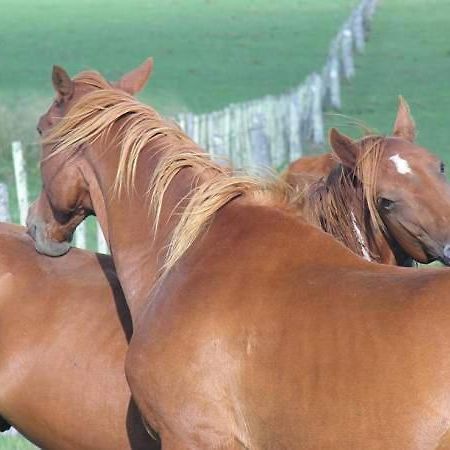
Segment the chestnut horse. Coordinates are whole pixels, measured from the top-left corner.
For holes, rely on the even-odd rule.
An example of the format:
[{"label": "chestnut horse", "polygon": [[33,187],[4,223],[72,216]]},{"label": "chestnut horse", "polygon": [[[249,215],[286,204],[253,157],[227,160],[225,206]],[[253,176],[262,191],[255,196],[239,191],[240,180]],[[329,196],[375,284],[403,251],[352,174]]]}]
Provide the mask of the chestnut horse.
[{"label": "chestnut horse", "polygon": [[125,355],[132,329],[128,310],[110,257],[76,249],[59,261],[35,253],[33,242],[22,227],[0,223],[0,432],[14,425],[30,440],[41,447],[50,450],[88,450],[159,449],[159,444],[147,434],[130,394],[123,370]]},{"label": "chestnut horse", "polygon": [[[99,76],[83,74],[72,80],[58,67],[54,74],[58,111],[53,105],[38,123],[44,138],[41,170],[44,189],[29,216],[29,228],[39,252],[67,251],[66,241],[83,218],[94,211],[105,231],[135,326],[126,360],[127,378],[140,411],[161,436],[163,449],[388,449],[450,449],[450,274],[444,270],[411,271],[407,269],[368,263],[327,234],[305,222],[297,212],[298,195],[279,179],[271,183],[250,177],[238,177],[212,162],[182,131]],[[442,216],[437,220],[434,251],[441,259],[450,240],[450,218]],[[390,151],[408,143],[392,138]],[[353,145],[347,149],[348,157],[358,158]],[[433,169],[439,173],[439,160]]]},{"label": "chestnut horse", "polygon": [[[333,235],[358,254],[371,261],[408,266],[412,265],[414,260],[427,264],[435,259],[436,251],[429,251],[436,221],[441,216],[450,214],[447,185],[444,173],[444,163],[440,162],[440,171],[436,170],[436,159],[425,149],[413,144],[415,136],[415,124],[410,114],[406,101],[400,96],[398,113],[394,126],[393,137],[371,136],[355,141],[333,130],[333,153],[312,157],[301,158],[290,165],[284,176],[287,182],[304,191],[303,213],[307,219]],[[345,153],[341,158],[340,149],[355,146],[354,153],[359,155],[357,160],[347,160]],[[450,261],[450,247],[440,259],[448,265]],[[390,145],[394,138],[399,138],[395,146]],[[377,151],[375,147],[383,147],[383,151]],[[386,140],[386,145],[382,144],[381,140]],[[339,211],[334,207],[339,204]]]}]

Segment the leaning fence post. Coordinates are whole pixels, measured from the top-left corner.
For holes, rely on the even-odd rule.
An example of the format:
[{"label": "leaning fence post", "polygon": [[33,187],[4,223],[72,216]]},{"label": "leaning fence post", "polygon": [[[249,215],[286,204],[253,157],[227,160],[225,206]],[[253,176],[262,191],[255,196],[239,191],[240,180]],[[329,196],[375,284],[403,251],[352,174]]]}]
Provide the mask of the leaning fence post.
[{"label": "leaning fence post", "polygon": [[200,117],[197,115],[193,115],[192,124],[192,135],[190,136],[193,141],[198,144],[200,139]]},{"label": "leaning fence post", "polygon": [[13,141],[12,144],[12,152],[14,169],[19,210],[20,223],[25,226],[28,210],[29,204],[28,200],[27,181],[27,177],[22,145],[20,141]]},{"label": "leaning fence post", "polygon": [[350,28],[346,25],[342,32],[341,37],[342,64],[343,72],[346,79],[349,80],[354,76],[355,72],[353,60],[353,55],[352,32]]},{"label": "leaning fence post", "polygon": [[86,222],[81,222],[77,227],[74,234],[74,242],[76,247],[79,248],[84,249],[87,247],[86,242]]},{"label": "leaning fence post", "polygon": [[341,98],[340,87],[339,64],[339,60],[337,52],[333,51],[330,56],[329,65],[329,94],[329,103],[331,107],[337,110],[341,110]]},{"label": "leaning fence post", "polygon": [[250,118],[249,137],[251,148],[251,155],[252,163],[258,166],[269,167],[272,165],[270,141],[265,131],[265,120],[262,112],[258,111],[253,113]]},{"label": "leaning fence post", "polygon": [[299,105],[297,92],[294,92],[289,99],[289,158],[289,162],[298,158],[302,155],[301,128],[301,112],[299,108]]},{"label": "leaning fence post", "polygon": [[9,208],[9,204],[8,189],[7,185],[4,183],[0,183],[0,222],[10,222],[11,220]]},{"label": "leaning fence post", "polygon": [[109,253],[109,248],[100,225],[98,221],[97,224],[97,252],[107,254]]},{"label": "leaning fence post", "polygon": [[314,144],[319,145],[324,144],[324,130],[322,108],[322,94],[321,96],[322,82],[321,77],[316,73],[312,75],[311,84],[312,93],[313,97],[312,102],[312,140]]},{"label": "leaning fence post", "polygon": [[361,54],[364,50],[365,46],[364,23],[364,19],[363,15],[362,4],[356,8],[353,13],[352,20],[352,29],[354,37],[354,42],[356,50]]}]

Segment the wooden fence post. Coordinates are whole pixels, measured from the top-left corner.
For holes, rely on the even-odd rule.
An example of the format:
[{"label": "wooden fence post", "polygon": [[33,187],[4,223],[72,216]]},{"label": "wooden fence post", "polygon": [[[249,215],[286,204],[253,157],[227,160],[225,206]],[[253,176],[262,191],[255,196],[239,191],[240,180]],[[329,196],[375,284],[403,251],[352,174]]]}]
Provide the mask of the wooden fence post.
[{"label": "wooden fence post", "polygon": [[186,117],[184,113],[179,113],[176,119],[176,120],[181,129],[186,133]]},{"label": "wooden fence post", "polygon": [[22,145],[20,141],[13,141],[12,144],[12,152],[14,169],[18,201],[20,222],[23,225],[25,225],[28,212],[29,203],[28,198],[27,181],[27,177]]},{"label": "wooden fence post", "polygon": [[322,145],[324,142],[324,133],[323,116],[321,98],[322,81],[320,76],[316,73],[312,75],[311,86],[313,98],[312,103],[312,140],[315,145]]},{"label": "wooden fence post", "polygon": [[200,119],[198,115],[193,115],[192,122],[192,132],[191,137],[192,139],[195,143],[199,143],[200,137]]},{"label": "wooden fence post", "polygon": [[184,131],[192,140],[193,136],[194,122],[194,118],[192,113],[188,112],[186,115],[185,120],[185,127]]},{"label": "wooden fence post", "polygon": [[227,106],[224,111],[223,122],[223,142],[224,154],[221,156],[228,158],[228,165],[232,160],[231,137],[231,109]]},{"label": "wooden fence post", "polygon": [[262,112],[258,111],[259,112],[253,112],[250,118],[249,130],[248,130],[251,147],[251,160],[254,165],[265,167],[270,167],[272,163],[270,143],[269,139],[265,131],[265,120]]},{"label": "wooden fence post", "polygon": [[376,7],[378,2],[378,0],[368,0],[366,1],[367,13],[367,17],[370,21],[372,19],[375,12]]},{"label": "wooden fence post", "polygon": [[9,206],[8,186],[4,183],[0,183],[0,222],[10,222],[11,220]]},{"label": "wooden fence post", "polygon": [[353,45],[352,32],[347,23],[341,34],[341,41],[342,63],[343,72],[345,79],[350,80],[354,75],[355,71],[353,61]]},{"label": "wooden fence post", "polygon": [[301,105],[299,101],[298,93],[294,92],[290,97],[289,108],[289,124],[288,128],[289,132],[289,162],[290,162],[301,157],[302,155],[301,123]]},{"label": "wooden fence post", "polygon": [[109,253],[109,248],[99,223],[97,221],[97,252],[107,254]]},{"label": "wooden fence post", "polygon": [[229,165],[229,148],[228,144],[229,132],[226,128],[226,124],[227,115],[227,111],[222,112],[214,112],[211,119],[212,121],[210,129],[211,134],[210,138],[211,152],[213,156],[215,161],[222,165]]},{"label": "wooden fence post", "polygon": [[363,23],[365,40],[367,40],[370,32],[371,27],[371,23],[376,8],[377,2],[377,0],[363,0],[361,4],[362,6]]},{"label": "wooden fence post", "polygon": [[83,220],[83,222],[79,224],[75,231],[74,236],[74,243],[77,248],[86,249],[87,245],[86,238],[86,224]]},{"label": "wooden fence post", "polygon": [[243,165],[242,150],[240,134],[241,132],[241,121],[242,119],[240,106],[236,105],[232,105],[232,110],[231,121],[230,125],[231,141],[231,153],[232,163],[238,168],[242,168]]},{"label": "wooden fence post", "polygon": [[341,109],[340,79],[339,60],[338,55],[336,50],[330,55],[329,66],[329,103],[330,107],[337,110]]},{"label": "wooden fence post", "polygon": [[351,22],[354,39],[355,49],[360,53],[364,52],[365,44],[364,21],[362,6],[362,3],[354,10]]}]

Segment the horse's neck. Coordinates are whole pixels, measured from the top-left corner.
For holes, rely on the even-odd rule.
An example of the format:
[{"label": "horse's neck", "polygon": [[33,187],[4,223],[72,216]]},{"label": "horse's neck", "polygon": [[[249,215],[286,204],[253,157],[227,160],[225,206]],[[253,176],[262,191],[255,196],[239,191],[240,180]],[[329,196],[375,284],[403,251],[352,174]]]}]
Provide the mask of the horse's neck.
[{"label": "horse's neck", "polygon": [[370,236],[368,245],[375,262],[390,265],[394,265],[406,267],[410,267],[413,265],[413,261],[409,256],[405,254],[396,241],[388,236],[385,236],[381,230],[375,230],[372,224],[370,224],[371,230],[364,234]]},{"label": "horse's neck", "polygon": [[378,246],[379,250],[379,258],[377,261],[384,264],[401,266],[404,267],[412,267],[414,264],[414,260],[408,255],[403,251],[397,242],[393,240],[381,235]]},{"label": "horse's neck", "polygon": [[[340,239],[344,236],[352,236],[349,240],[348,246],[365,259],[374,262],[392,265],[404,265],[405,260],[400,249],[387,239],[381,231],[374,226],[369,215],[369,210],[366,202],[363,197],[357,197],[352,193],[345,205],[346,211],[350,215],[349,220],[337,220],[334,227],[336,234],[332,233],[336,238]],[[324,209],[322,212],[324,216],[319,217],[319,223],[315,223],[318,217],[313,217],[313,222],[327,231],[326,226],[322,221],[327,221],[327,209],[329,204],[335,205],[340,203],[343,199],[328,199],[326,195],[334,195],[327,189],[323,196],[310,195],[315,190],[314,185],[298,205],[302,215],[307,218],[311,218],[309,211],[315,209],[312,203],[317,202],[321,202]]]},{"label": "horse's neck", "polygon": [[152,193],[148,193],[149,182],[155,169],[158,160],[157,151],[149,150],[141,155],[137,166],[134,186],[120,195],[114,196],[111,188],[116,177],[119,151],[110,151],[97,161],[95,171],[102,200],[93,206],[95,210],[105,208],[104,219],[101,220],[102,213],[96,215],[106,233],[118,276],[125,294],[134,324],[139,316],[163,268],[169,240],[178,220],[177,208],[182,208],[184,199],[199,180],[190,168],[184,169],[172,180],[165,194],[156,232],[155,231],[155,216],[150,207],[150,197]]}]

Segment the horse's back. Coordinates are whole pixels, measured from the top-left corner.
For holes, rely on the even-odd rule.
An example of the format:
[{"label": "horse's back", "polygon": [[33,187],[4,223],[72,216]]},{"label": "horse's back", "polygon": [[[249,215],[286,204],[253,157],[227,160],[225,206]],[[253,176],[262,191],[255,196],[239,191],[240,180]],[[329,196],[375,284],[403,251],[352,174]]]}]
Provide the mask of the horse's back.
[{"label": "horse's back", "polygon": [[75,249],[61,259],[37,255],[32,241],[22,227],[0,223],[0,414],[34,442],[47,449],[70,450],[77,448],[81,450],[98,450],[160,448],[147,434],[138,413],[134,412],[123,370],[123,363],[128,345],[127,339],[131,334],[131,323],[111,259]]},{"label": "horse's back", "polygon": [[[136,331],[127,365],[136,363],[146,353],[157,363],[143,371],[135,370],[134,375],[153,385],[152,410],[141,404],[147,415],[159,411],[155,421],[160,428],[181,430],[187,442],[204,443],[197,448],[207,448],[206,442],[226,443],[232,438],[248,448],[295,448],[433,449],[448,426],[450,407],[446,394],[450,389],[450,359],[447,355],[450,330],[446,322],[450,310],[445,301],[435,302],[450,286],[450,277],[431,298],[425,295],[437,271],[418,277],[409,272],[366,263],[341,246],[340,269],[335,266],[332,255],[323,254],[324,242],[333,238],[306,226],[289,229],[289,217],[276,225],[255,210],[254,221],[265,224],[270,233],[265,233],[261,227],[241,227],[238,238],[218,219],[204,238],[201,248],[192,250],[165,281],[154,297],[142,323],[152,323],[152,330]],[[176,421],[176,425],[162,423],[160,417]],[[199,430],[207,428],[208,432],[202,438]],[[214,242],[212,236],[217,232],[221,239]]]}]

